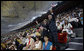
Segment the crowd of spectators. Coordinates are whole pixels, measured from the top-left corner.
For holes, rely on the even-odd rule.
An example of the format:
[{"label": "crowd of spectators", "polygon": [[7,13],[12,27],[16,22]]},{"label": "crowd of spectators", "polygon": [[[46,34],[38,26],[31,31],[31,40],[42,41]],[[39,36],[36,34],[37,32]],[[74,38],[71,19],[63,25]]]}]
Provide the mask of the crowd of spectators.
[{"label": "crowd of spectators", "polygon": [[75,9],[67,11],[68,12],[64,12],[59,14],[55,17],[55,16],[52,9],[50,10],[50,14],[48,15],[48,19],[45,19],[40,23],[39,24],[37,20],[36,23],[38,25],[35,25],[20,32],[9,33],[8,35],[4,36],[1,37],[1,50],[63,50],[66,48],[62,48],[67,46],[69,45],[67,45],[70,40],[68,39],[76,37],[76,35],[73,31],[74,27],[75,28],[83,27],[83,9],[81,8],[76,7]]}]

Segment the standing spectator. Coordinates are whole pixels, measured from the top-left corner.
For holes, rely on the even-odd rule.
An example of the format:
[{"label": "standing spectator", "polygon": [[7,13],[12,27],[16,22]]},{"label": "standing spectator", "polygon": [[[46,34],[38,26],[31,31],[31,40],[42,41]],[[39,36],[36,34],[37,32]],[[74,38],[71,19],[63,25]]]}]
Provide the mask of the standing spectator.
[{"label": "standing spectator", "polygon": [[45,33],[46,34],[48,34],[48,20],[46,19],[44,19],[40,28],[42,32],[43,33],[41,33],[44,38]]},{"label": "standing spectator", "polygon": [[71,37],[71,36],[73,33],[72,29],[73,29],[72,25],[69,23],[67,22],[69,21],[65,21],[65,24],[63,26],[63,30],[62,31],[66,30],[66,31],[70,37]]},{"label": "standing spectator", "polygon": [[51,13],[53,13],[52,10],[50,15],[48,15],[49,25],[49,30],[50,36],[53,38],[51,38],[54,46],[55,46],[59,45],[56,43],[58,43],[58,39],[56,38],[58,38],[57,33],[57,28],[55,22],[55,18],[54,14]]},{"label": "standing spectator", "polygon": [[48,30],[48,20],[46,19],[44,19],[42,23],[42,26],[46,29],[44,30]]}]

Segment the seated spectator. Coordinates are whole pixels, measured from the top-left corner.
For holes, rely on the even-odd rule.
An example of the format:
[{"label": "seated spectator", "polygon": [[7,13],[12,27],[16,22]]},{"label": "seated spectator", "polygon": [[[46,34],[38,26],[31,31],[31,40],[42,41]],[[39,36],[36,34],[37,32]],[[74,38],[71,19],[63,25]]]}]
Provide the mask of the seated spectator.
[{"label": "seated spectator", "polygon": [[17,50],[15,46],[16,45],[11,45],[9,48],[9,50]]},{"label": "seated spectator", "polygon": [[81,14],[80,17],[81,24],[83,25],[83,14]]},{"label": "seated spectator", "polygon": [[22,39],[22,44],[25,44],[26,37],[23,36]]},{"label": "seated spectator", "polygon": [[62,27],[62,25],[60,25],[60,22],[57,22],[57,25],[58,33],[61,33]]},{"label": "seated spectator", "polygon": [[68,13],[65,19],[68,21],[70,19],[70,15]]},{"label": "seated spectator", "polygon": [[40,32],[40,28],[38,28],[37,27],[36,32]]},{"label": "seated spectator", "polygon": [[78,22],[80,21],[76,18],[74,18],[71,16],[69,20],[69,21],[74,27],[75,28],[79,27],[78,26]]},{"label": "seated spectator", "polygon": [[21,49],[24,49],[22,48],[26,46],[25,40],[26,42],[26,37],[21,37],[22,44],[20,45]]},{"label": "seated spectator", "polygon": [[18,49],[19,43],[17,40],[19,38],[16,38],[15,41],[16,48]]},{"label": "seated spectator", "polygon": [[17,38],[16,41],[17,45],[15,46],[17,46],[17,50],[22,50],[23,46],[22,44],[22,40],[19,38]]},{"label": "seated spectator", "polygon": [[42,35],[38,32],[33,33],[30,35],[33,37],[40,36]]},{"label": "seated spectator", "polygon": [[72,21],[78,22],[78,19],[77,18],[73,18],[72,15],[69,20],[69,22],[73,22]]},{"label": "seated spectator", "polygon": [[61,27],[64,23],[62,19],[60,18],[58,22],[56,22],[56,27],[58,23],[59,21],[60,23]]},{"label": "seated spectator", "polygon": [[26,47],[23,48],[23,50],[32,50],[34,43],[34,39],[30,37],[32,36],[28,35],[27,38],[26,43]]},{"label": "seated spectator", "polygon": [[40,25],[37,20],[36,22],[36,27],[37,29]]},{"label": "seated spectator", "polygon": [[68,42],[67,39],[68,39],[67,36],[67,32],[65,31],[61,32],[63,33],[58,33],[58,38],[59,46],[60,50],[65,50],[66,47],[68,47],[67,42]]},{"label": "seated spectator", "polygon": [[27,33],[25,32],[22,33],[24,34],[23,37],[26,37]]},{"label": "seated spectator", "polygon": [[49,32],[48,31],[44,29],[47,29],[42,26],[40,26],[41,31],[41,35],[43,38],[45,34]]},{"label": "seated spectator", "polygon": [[43,44],[43,48],[41,49],[46,50],[52,50],[52,43],[47,39],[49,39],[48,35],[45,35],[44,38],[45,43],[44,41]]},{"label": "seated spectator", "polygon": [[6,50],[6,46],[5,43],[1,43],[2,50]]},{"label": "seated spectator", "polygon": [[59,22],[59,18],[57,16],[56,21],[56,23]]},{"label": "seated spectator", "polygon": [[44,19],[42,23],[42,25],[44,28],[44,30],[47,30],[48,28],[48,20],[46,19]]},{"label": "seated spectator", "polygon": [[34,44],[33,50],[41,50],[42,48],[42,43],[40,39],[41,38],[37,36],[36,38],[36,42]]}]

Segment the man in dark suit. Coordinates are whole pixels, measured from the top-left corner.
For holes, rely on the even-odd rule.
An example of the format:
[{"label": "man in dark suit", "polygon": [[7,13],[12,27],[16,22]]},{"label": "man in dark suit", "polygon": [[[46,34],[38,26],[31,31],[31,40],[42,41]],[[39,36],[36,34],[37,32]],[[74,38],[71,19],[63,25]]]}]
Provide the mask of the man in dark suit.
[{"label": "man in dark suit", "polygon": [[[49,24],[48,22],[49,30],[50,34],[52,38],[53,46],[57,46],[56,47],[58,46],[58,39],[57,32],[57,28],[55,22],[55,18],[54,14],[52,10],[50,10],[50,14],[48,16]],[[56,49],[57,49],[58,48],[56,48]]]}]

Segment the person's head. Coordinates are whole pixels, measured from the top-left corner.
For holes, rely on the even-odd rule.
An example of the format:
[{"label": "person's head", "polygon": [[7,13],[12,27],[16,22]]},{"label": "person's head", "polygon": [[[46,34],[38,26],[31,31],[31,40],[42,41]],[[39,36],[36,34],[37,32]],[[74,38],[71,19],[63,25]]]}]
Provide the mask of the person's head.
[{"label": "person's head", "polygon": [[46,24],[48,20],[46,18],[45,20],[44,18],[43,23]]},{"label": "person's head", "polygon": [[68,13],[66,17],[69,17],[69,15]]},{"label": "person's head", "polygon": [[31,37],[31,35],[27,35],[27,38],[30,39]]},{"label": "person's head", "polygon": [[35,22],[38,23],[38,21]]},{"label": "person's head", "polygon": [[12,44],[11,48],[8,49],[12,50],[15,50],[14,46]]},{"label": "person's head", "polygon": [[65,30],[63,30],[62,33],[67,33],[67,31]]},{"label": "person's head", "polygon": [[45,28],[42,26],[40,26],[40,30],[43,30]]},{"label": "person's head", "polygon": [[39,26],[36,30],[36,32],[39,32],[39,28],[40,30]]},{"label": "person's head", "polygon": [[58,27],[60,24],[60,22],[57,22]]},{"label": "person's head", "polygon": [[72,18],[72,16],[69,17]]},{"label": "person's head", "polygon": [[53,10],[51,8],[50,13],[53,13]]},{"label": "person's head", "polygon": [[40,36],[36,36],[36,41],[40,40]]},{"label": "person's head", "polygon": [[48,35],[44,35],[44,41],[48,41],[49,37]]},{"label": "person's head", "polygon": [[16,40],[17,40],[21,38],[17,37]]},{"label": "person's head", "polygon": [[65,20],[65,24],[68,24],[68,22],[69,21]]},{"label": "person's head", "polygon": [[60,23],[61,22],[64,20],[60,19]]},{"label": "person's head", "polygon": [[48,15],[48,19],[51,20],[52,19],[52,15]]},{"label": "person's head", "polygon": [[83,17],[83,13],[79,15],[81,16],[79,17]]}]

